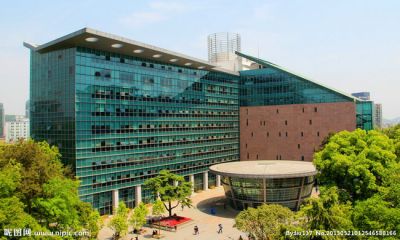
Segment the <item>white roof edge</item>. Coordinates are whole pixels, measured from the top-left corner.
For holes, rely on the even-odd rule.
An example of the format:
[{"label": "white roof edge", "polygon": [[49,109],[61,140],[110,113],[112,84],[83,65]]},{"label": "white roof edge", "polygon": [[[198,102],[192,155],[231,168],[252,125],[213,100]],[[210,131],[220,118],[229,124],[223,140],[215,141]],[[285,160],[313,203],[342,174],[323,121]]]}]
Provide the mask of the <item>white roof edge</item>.
[{"label": "white roof edge", "polygon": [[46,43],[41,45],[30,45],[32,44],[26,45],[24,42],[24,46],[36,51],[39,51],[61,42],[65,41],[69,39],[84,33],[87,33],[110,39],[124,43],[130,44],[149,49],[163,53],[172,55],[178,58],[186,59],[190,61],[198,63],[202,65],[205,65],[215,71],[227,73],[233,75],[239,76],[239,72],[231,71],[217,66],[207,61],[169,50],[151,45],[126,38],[116,35],[104,32],[90,28],[86,27],[81,29]]},{"label": "white roof edge", "polygon": [[23,45],[23,46],[34,51],[36,51],[36,50],[38,46],[38,45],[32,43],[26,42],[24,40]]}]

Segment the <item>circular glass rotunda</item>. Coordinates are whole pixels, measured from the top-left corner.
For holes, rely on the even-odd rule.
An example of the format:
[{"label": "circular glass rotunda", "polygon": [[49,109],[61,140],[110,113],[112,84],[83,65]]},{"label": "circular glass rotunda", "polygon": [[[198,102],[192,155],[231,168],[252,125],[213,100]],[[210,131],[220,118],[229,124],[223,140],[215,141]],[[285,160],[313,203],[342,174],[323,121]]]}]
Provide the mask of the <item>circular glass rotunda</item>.
[{"label": "circular glass rotunda", "polygon": [[214,165],[210,167],[210,172],[221,176],[221,184],[223,185],[226,197],[232,207],[238,210],[242,210],[251,207],[256,207],[264,203],[273,204],[280,204],[294,210],[298,210],[302,201],[311,195],[312,190],[317,172],[315,166],[310,162],[279,160],[259,160],[257,161],[242,161],[225,163]]}]

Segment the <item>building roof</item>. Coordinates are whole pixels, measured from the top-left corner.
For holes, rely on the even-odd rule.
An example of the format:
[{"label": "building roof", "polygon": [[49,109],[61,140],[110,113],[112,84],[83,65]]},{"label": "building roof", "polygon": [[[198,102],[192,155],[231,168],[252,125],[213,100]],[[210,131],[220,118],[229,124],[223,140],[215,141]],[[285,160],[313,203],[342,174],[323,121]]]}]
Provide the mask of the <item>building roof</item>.
[{"label": "building roof", "polygon": [[196,69],[201,69],[211,71],[223,72],[234,75],[239,75],[239,73],[220,68],[206,61],[168,50],[140,42],[89,28],[84,28],[54,40],[41,45],[32,44],[24,41],[24,46],[34,51],[41,53],[43,53],[55,50],[69,48],[78,46],[83,47],[122,54],[140,58],[151,59],[158,62]]},{"label": "building roof", "polygon": [[248,55],[236,51],[235,53],[239,56],[245,58],[249,60],[257,63],[261,65],[274,68],[285,72],[292,75],[300,78],[306,81],[308,81],[320,86],[330,91],[332,91],[342,95],[354,101],[363,101],[359,99],[349,94],[348,94],[336,89],[334,89],[323,84],[310,79],[306,77],[288,70],[278,65],[268,61],[261,59]]},{"label": "building roof", "polygon": [[224,163],[211,166],[210,170],[212,173],[224,176],[247,178],[265,178],[269,179],[280,178],[288,178],[310,176],[316,175],[317,171],[315,167],[312,162],[297,161],[283,160],[258,160],[256,161],[241,161]]}]

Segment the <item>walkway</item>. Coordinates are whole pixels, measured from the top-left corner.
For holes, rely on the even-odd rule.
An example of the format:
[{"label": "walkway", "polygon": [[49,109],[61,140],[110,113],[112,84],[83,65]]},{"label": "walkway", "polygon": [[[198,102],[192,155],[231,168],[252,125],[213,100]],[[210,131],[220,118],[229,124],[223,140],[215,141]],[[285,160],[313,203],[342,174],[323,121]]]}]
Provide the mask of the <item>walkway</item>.
[{"label": "walkway", "polygon": [[[233,227],[234,223],[234,218],[239,212],[227,207],[225,210],[223,206],[224,194],[222,186],[214,189],[195,194],[192,198],[193,204],[195,207],[190,209],[186,208],[182,211],[180,207],[176,208],[174,212],[178,215],[188,217],[193,219],[193,221],[181,227],[175,232],[162,231],[161,233],[165,236],[163,240],[194,240],[192,239],[201,240],[237,240],[241,234],[245,240],[245,234]],[[113,232],[108,227],[104,227],[100,232],[99,237],[100,240],[111,239]],[[139,240],[152,239],[151,236],[152,229],[146,228],[147,232],[143,235],[139,235]],[[196,224],[200,231],[200,235],[193,235],[193,228]],[[126,240],[135,239],[136,235],[132,234],[129,234],[122,239]],[[223,234],[218,234],[218,224],[223,224]],[[210,210],[213,205],[217,213],[214,215],[210,215]],[[109,219],[105,220],[105,226],[107,226]]]}]

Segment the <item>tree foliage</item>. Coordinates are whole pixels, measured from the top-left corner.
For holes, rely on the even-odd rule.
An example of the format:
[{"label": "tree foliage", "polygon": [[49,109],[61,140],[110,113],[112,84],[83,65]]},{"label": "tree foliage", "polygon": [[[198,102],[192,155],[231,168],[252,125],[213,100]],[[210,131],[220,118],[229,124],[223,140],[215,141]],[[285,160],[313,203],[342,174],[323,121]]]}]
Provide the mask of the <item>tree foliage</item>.
[{"label": "tree foliage", "polygon": [[352,230],[353,227],[351,219],[352,207],[351,202],[341,203],[339,198],[338,187],[331,187],[329,188],[321,188],[321,192],[319,197],[314,197],[307,199],[305,203],[302,207],[298,214],[304,223],[305,229],[312,230]]},{"label": "tree foliage", "polygon": [[[158,195],[163,203],[169,214],[169,216],[172,216],[172,210],[180,204],[190,207],[191,205],[191,201],[189,198],[192,192],[192,186],[191,182],[185,181],[184,177],[177,175],[172,173],[167,170],[161,170],[158,176],[145,181],[145,186],[152,191],[153,195]],[[173,202],[177,202],[174,205]]]},{"label": "tree foliage", "polygon": [[152,215],[159,216],[163,215],[166,211],[166,210],[162,201],[158,199],[153,203],[152,210]]},{"label": "tree foliage", "polygon": [[315,154],[314,158],[314,162],[317,168],[320,172],[319,179],[322,184],[327,185],[336,185],[340,189],[344,189],[349,195],[352,201],[370,198],[373,194],[378,192],[379,188],[383,183],[384,178],[388,175],[388,170],[392,165],[396,163],[396,158],[394,145],[392,140],[382,133],[375,131],[367,131],[358,129],[352,132],[343,131],[332,136],[323,149]]},{"label": "tree foliage", "polygon": [[148,215],[149,211],[146,206],[142,201],[138,206],[134,208],[133,212],[130,219],[130,223],[134,229],[139,230],[146,224],[146,216]]},{"label": "tree foliage", "polygon": [[280,235],[281,229],[286,225],[292,222],[294,217],[294,213],[288,208],[275,204],[264,204],[256,208],[249,208],[241,212],[236,216],[235,221],[235,226],[240,230],[248,233],[257,239],[262,240],[277,239]]},{"label": "tree foliage", "polygon": [[44,231],[91,231],[91,238],[96,238],[100,225],[100,218],[98,212],[94,210],[91,206],[81,201],[78,196],[79,181],[69,177],[70,170],[64,167],[60,160],[60,155],[56,147],[51,147],[45,142],[38,143],[31,140],[27,141],[20,141],[14,144],[10,144],[0,145],[0,229],[17,228],[29,228],[33,231],[41,230]]},{"label": "tree foliage", "polygon": [[[339,229],[349,230],[351,226],[347,224],[350,219],[355,230],[393,230],[400,231],[400,124],[394,127],[377,131],[368,131],[358,130],[351,132],[343,131],[332,136],[321,151],[315,154],[314,161],[320,173],[319,177],[320,181],[328,190],[321,190],[320,199],[310,199],[300,211],[309,219],[308,228],[324,228],[328,230]],[[332,220],[333,216],[339,216],[338,220],[339,226]],[[326,204],[327,200],[335,204]],[[350,203],[345,201],[350,199]]]},{"label": "tree foliage", "polygon": [[115,236],[120,237],[122,237],[126,235],[128,230],[128,209],[123,201],[120,201],[115,215],[112,218],[109,224],[109,227],[114,230],[115,234]]}]

